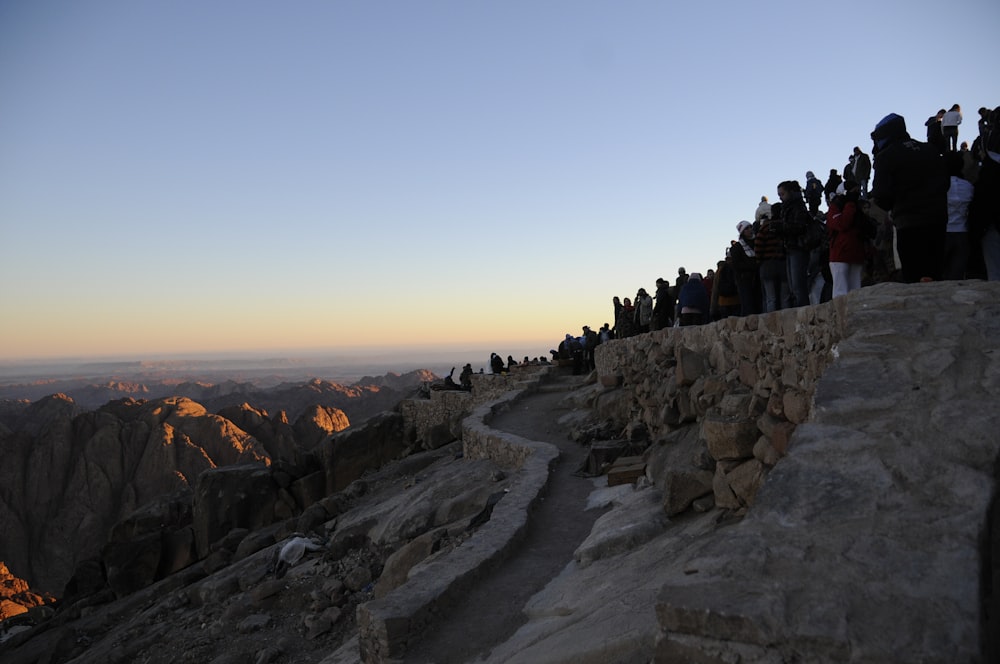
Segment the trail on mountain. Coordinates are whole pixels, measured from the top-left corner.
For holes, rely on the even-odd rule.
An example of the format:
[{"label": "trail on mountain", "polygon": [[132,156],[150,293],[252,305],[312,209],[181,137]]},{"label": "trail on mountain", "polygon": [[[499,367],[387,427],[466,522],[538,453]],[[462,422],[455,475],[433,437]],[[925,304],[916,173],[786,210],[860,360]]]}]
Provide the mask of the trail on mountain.
[{"label": "trail on mountain", "polygon": [[[526,620],[522,610],[528,599],[540,590],[572,560],[573,552],[588,535],[601,510],[585,511],[588,496],[594,489],[593,481],[573,474],[582,464],[588,449],[569,439],[564,428],[556,421],[570,409],[560,404],[567,391],[547,391],[533,394],[516,401],[509,410],[497,415],[491,423],[492,428],[516,434],[528,439],[557,445],[561,456],[552,471],[547,494],[532,513],[525,539],[518,544],[510,557],[475,583],[474,587],[456,603],[442,612],[437,623],[430,628],[427,636],[408,650],[405,660],[416,664],[456,664],[487,656],[493,647],[510,637]],[[569,390],[580,385],[575,378],[571,384],[565,384]]]}]

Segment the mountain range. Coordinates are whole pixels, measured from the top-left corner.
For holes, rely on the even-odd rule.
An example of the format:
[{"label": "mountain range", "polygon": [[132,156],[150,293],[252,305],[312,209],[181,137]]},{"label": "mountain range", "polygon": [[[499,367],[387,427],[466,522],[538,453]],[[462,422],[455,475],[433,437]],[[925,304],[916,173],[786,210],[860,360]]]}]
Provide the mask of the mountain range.
[{"label": "mountain range", "polygon": [[98,554],[114,523],[159,496],[191,490],[199,474],[207,469],[242,463],[281,465],[293,476],[304,476],[318,467],[312,449],[326,437],[393,407],[436,376],[428,370],[367,376],[350,385],[319,379],[262,386],[254,381],[226,380],[217,384],[201,378],[177,382],[174,378],[138,381],[107,375],[100,380],[60,379],[0,387],[0,452],[5,460],[0,469],[0,558],[17,577],[25,579],[35,591],[60,595],[78,564]]}]

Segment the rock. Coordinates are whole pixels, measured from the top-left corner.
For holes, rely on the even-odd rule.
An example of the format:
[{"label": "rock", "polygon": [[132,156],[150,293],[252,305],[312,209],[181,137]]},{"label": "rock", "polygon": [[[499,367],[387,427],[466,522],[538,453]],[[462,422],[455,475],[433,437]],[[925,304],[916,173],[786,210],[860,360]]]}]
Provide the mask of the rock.
[{"label": "rock", "polygon": [[162,548],[160,533],[153,533],[125,542],[109,542],[101,556],[107,569],[107,581],[118,597],[123,597],[152,584],[156,577],[156,572],[159,567]]},{"label": "rock", "polygon": [[742,506],[749,506],[753,504],[757,491],[763,483],[766,475],[766,468],[758,459],[750,459],[725,474],[725,478],[734,494]]},{"label": "rock", "polygon": [[305,412],[296,420],[293,426],[296,442],[304,448],[310,450],[328,438],[330,434],[345,430],[351,425],[348,418],[344,412],[338,408],[314,404],[306,408]]},{"label": "rock", "polygon": [[380,467],[389,461],[399,457],[407,445],[403,430],[403,419],[399,413],[386,412],[372,418],[358,428],[353,427],[330,436],[317,447],[321,452],[325,470],[327,494],[342,490],[369,470]]},{"label": "rock", "polygon": [[341,610],[336,607],[331,607],[317,615],[309,615],[304,618],[304,623],[307,629],[306,636],[307,640],[312,640],[329,631],[340,618],[341,614]]},{"label": "rock", "polygon": [[254,664],[272,664],[278,661],[282,656],[284,654],[282,650],[276,647],[268,646],[258,652],[254,658]]},{"label": "rock", "polygon": [[8,599],[2,599],[0,602],[0,621],[6,620],[13,617],[27,612],[28,608],[20,604]]},{"label": "rock", "polygon": [[701,436],[705,440],[709,452],[714,459],[719,460],[741,459],[752,457],[754,446],[760,433],[756,421],[748,418],[726,418],[716,415],[708,415],[701,421]]},{"label": "rock", "polygon": [[693,385],[695,381],[705,375],[708,368],[708,364],[705,356],[685,346],[678,346],[676,353],[676,380],[678,385],[687,386]]},{"label": "rock", "polygon": [[210,546],[235,528],[246,528],[252,530],[273,523],[278,487],[273,481],[267,468],[255,465],[241,465],[213,469],[200,474],[194,494],[193,525],[197,550],[201,558],[208,554]]},{"label": "rock", "polygon": [[754,446],[753,453],[754,457],[767,466],[773,467],[780,459],[783,455],[777,451],[766,436],[761,436]]},{"label": "rock", "polygon": [[352,592],[357,592],[361,590],[372,581],[372,574],[369,568],[362,566],[356,566],[349,571],[343,580],[345,586]]},{"label": "rock", "polygon": [[381,574],[374,589],[374,598],[381,598],[405,582],[411,569],[430,555],[447,532],[447,528],[437,528],[415,538],[392,553],[386,561]]},{"label": "rock", "polygon": [[717,466],[716,471],[713,477],[713,486],[714,502],[716,506],[726,509],[735,510],[740,509],[743,505],[738,498],[729,483],[722,465]]},{"label": "rock", "polygon": [[771,444],[778,453],[782,455],[787,453],[791,437],[795,430],[796,425],[790,422],[776,418],[769,414],[765,414],[757,419],[757,426],[762,433],[767,437]]},{"label": "rock", "polygon": [[574,553],[574,558],[581,567],[586,567],[594,562],[639,546],[662,533],[666,527],[668,522],[661,508],[662,495],[653,488],[641,491],[634,491],[624,497],[620,505],[598,518],[590,534]]},{"label": "rock", "polygon": [[252,601],[258,604],[267,599],[279,594],[284,590],[285,586],[284,582],[279,579],[266,579],[250,591],[250,596]]},{"label": "rock", "polygon": [[238,632],[242,634],[247,634],[267,628],[273,620],[269,614],[253,614],[245,618],[238,623],[237,628]]},{"label": "rock", "polygon": [[783,413],[785,418],[794,424],[800,424],[807,421],[811,410],[811,397],[806,393],[800,390],[794,389],[789,389],[784,394],[782,398]]}]

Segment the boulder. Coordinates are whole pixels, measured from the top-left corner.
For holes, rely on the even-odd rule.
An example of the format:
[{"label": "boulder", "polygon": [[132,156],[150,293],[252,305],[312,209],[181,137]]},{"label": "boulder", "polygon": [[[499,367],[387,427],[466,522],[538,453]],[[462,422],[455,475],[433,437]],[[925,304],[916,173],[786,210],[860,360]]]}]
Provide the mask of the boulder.
[{"label": "boulder", "polygon": [[326,476],[326,493],[333,493],[341,490],[368,471],[377,469],[389,461],[398,458],[409,447],[404,432],[404,422],[401,414],[387,411],[374,417],[358,428],[352,428],[333,434],[319,445]]},{"label": "boulder", "polygon": [[725,460],[749,458],[753,456],[753,448],[760,434],[756,420],[749,418],[728,418],[716,414],[706,416],[701,423],[701,435],[704,440],[711,455],[717,460]]},{"label": "boulder", "polygon": [[251,530],[268,525],[274,521],[275,504],[278,499],[278,488],[266,467],[255,465],[240,465],[214,469],[200,475],[194,494],[193,525],[197,552],[200,558],[207,555],[212,544],[229,533],[234,528],[246,528]]}]

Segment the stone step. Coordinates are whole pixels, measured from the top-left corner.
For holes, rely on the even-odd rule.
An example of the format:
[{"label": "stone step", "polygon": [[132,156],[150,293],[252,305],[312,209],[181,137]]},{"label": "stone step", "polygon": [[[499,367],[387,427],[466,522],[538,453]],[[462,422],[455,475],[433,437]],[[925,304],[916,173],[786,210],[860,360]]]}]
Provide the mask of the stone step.
[{"label": "stone step", "polygon": [[641,456],[630,456],[628,457],[619,457],[612,465],[608,472],[608,486],[613,486],[633,483],[640,477],[645,474],[646,463]]}]

